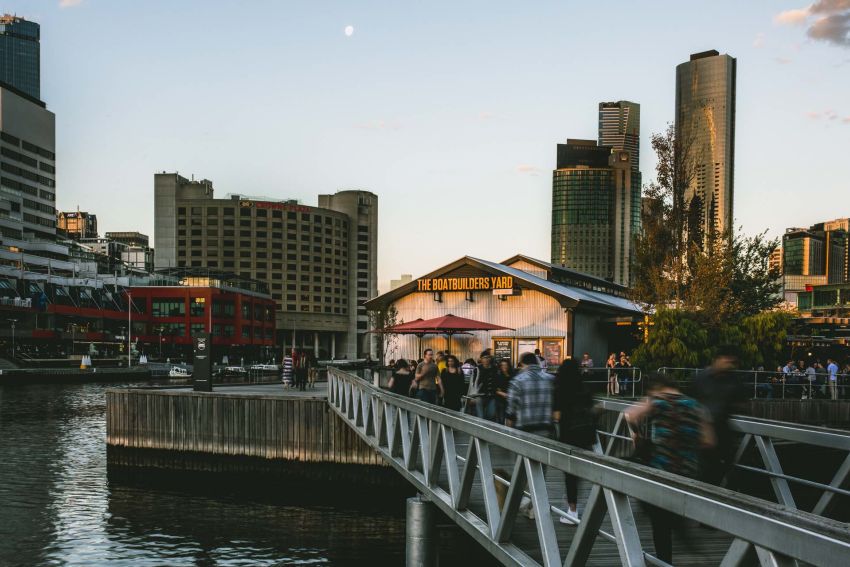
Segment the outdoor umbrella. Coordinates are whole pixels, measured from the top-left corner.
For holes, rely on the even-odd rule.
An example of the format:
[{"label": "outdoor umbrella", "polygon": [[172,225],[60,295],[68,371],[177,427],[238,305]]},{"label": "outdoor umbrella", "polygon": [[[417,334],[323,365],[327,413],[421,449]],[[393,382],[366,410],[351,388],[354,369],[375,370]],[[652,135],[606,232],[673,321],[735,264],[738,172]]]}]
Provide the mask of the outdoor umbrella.
[{"label": "outdoor umbrella", "polygon": [[417,322],[413,322],[406,324],[402,332],[412,334],[447,334],[448,350],[451,351],[451,338],[454,334],[467,333],[473,331],[510,330],[515,330],[507,327],[448,314],[444,316]]}]

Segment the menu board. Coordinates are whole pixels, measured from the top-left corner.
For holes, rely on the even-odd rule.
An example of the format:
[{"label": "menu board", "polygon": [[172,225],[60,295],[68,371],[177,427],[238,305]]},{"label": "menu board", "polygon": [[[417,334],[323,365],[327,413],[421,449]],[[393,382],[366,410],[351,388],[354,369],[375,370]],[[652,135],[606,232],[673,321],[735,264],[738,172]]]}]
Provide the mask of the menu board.
[{"label": "menu board", "polygon": [[496,339],[493,341],[494,347],[493,349],[494,353],[494,362],[497,362],[503,358],[509,360],[513,366],[512,356],[513,352],[513,339]]},{"label": "menu board", "polygon": [[559,339],[549,340],[545,339],[542,341],[543,347],[543,357],[549,366],[559,366],[563,360],[563,340]]},{"label": "menu board", "polygon": [[533,353],[538,347],[538,343],[537,339],[517,339],[517,350],[518,356],[522,356],[522,354],[527,353]]}]

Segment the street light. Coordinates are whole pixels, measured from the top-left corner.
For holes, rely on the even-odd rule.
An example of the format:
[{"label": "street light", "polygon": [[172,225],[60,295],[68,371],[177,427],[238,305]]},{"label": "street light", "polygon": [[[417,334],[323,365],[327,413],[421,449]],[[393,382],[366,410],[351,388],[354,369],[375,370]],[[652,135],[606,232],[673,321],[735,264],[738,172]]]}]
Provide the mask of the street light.
[{"label": "street light", "polygon": [[128,365],[128,369],[130,368],[132,363],[131,342],[131,333],[132,335],[131,326],[132,301],[131,292],[127,289],[128,305],[128,319],[127,342]]},{"label": "street light", "polygon": [[15,332],[17,319],[16,319],[11,318],[7,320],[11,323],[12,335],[12,357],[14,360],[15,354]]},{"label": "street light", "polygon": [[159,335],[159,356],[161,362],[162,353],[162,349],[163,335],[164,328],[165,327],[161,326],[157,328]]}]

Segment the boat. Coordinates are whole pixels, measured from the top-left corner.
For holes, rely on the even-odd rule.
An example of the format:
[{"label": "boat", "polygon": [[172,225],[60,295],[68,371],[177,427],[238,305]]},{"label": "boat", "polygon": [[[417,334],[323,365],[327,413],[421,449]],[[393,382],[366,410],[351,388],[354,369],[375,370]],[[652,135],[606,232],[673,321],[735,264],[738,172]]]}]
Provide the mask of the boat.
[{"label": "boat", "polygon": [[192,375],[186,368],[177,366],[173,366],[169,372],[168,376],[172,378],[191,378]]}]

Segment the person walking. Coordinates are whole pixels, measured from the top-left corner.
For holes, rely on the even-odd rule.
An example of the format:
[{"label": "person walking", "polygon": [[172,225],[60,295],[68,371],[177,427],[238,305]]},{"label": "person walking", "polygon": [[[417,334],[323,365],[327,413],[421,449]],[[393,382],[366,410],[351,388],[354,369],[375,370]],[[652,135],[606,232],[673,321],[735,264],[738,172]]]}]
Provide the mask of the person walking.
[{"label": "person walking", "polygon": [[513,373],[509,360],[502,358],[499,362],[488,389],[488,402],[485,414],[488,419],[500,423],[504,423],[509,384],[513,377]]},{"label": "person walking", "polygon": [[[626,420],[633,431],[639,431],[642,424],[647,423],[649,434],[646,444],[648,449],[645,464],[653,468],[693,478],[699,475],[699,452],[714,445],[715,441],[708,411],[692,398],[683,394],[671,379],[664,375],[656,374],[651,377],[648,386],[648,397],[641,403],[631,406],[625,413]],[[672,533],[674,529],[681,530],[682,521],[670,512],[647,504],[647,509],[652,527],[654,544],[657,558],[672,565]]]},{"label": "person walking", "polygon": [[[573,359],[565,359],[559,367],[554,382],[554,419],[558,424],[559,440],[564,443],[585,449],[590,450],[596,441],[596,419],[592,394],[586,389],[583,375],[579,368],[579,364]],[[578,486],[577,477],[565,472],[566,497],[567,509],[565,517],[561,517],[559,521],[565,524],[577,524],[579,520],[577,506]]]},{"label": "person walking", "polygon": [[[553,416],[554,390],[553,377],[541,369],[537,363],[536,356],[531,352],[525,352],[520,357],[521,372],[509,382],[508,390],[505,425],[533,434],[549,438],[553,438]],[[534,517],[534,511],[529,497],[523,497],[518,511],[532,520]]]},{"label": "person walking", "polygon": [[544,357],[542,355],[540,349],[535,349],[534,353],[538,361],[538,365],[539,365],[541,369],[545,370],[548,368],[548,364]]},{"label": "person walking", "polygon": [[416,398],[421,401],[433,404],[437,404],[437,387],[438,371],[436,363],[434,361],[434,354],[433,350],[429,348],[424,351],[423,356],[423,360],[417,367],[415,372],[414,381],[416,392]]},{"label": "person walking", "polygon": [[478,367],[473,359],[469,357],[461,367],[467,387],[463,409],[464,413],[481,417],[483,414],[481,409],[480,398],[481,387]]},{"label": "person walking", "polygon": [[465,389],[463,373],[460,367],[459,360],[453,355],[446,356],[446,368],[440,373],[440,388],[444,407],[456,411],[460,411],[462,403],[462,399]]},{"label": "person walking", "polygon": [[388,384],[388,387],[391,392],[404,396],[412,396],[413,376],[410,370],[409,364],[405,359],[401,359],[395,364],[394,369]]},{"label": "person walking", "polygon": [[283,388],[287,389],[292,387],[294,382],[293,363],[295,352],[294,348],[290,353],[290,354],[284,357],[282,365],[282,380]]},{"label": "person walking", "polygon": [[301,391],[306,391],[307,376],[309,371],[310,363],[308,354],[302,350],[294,361],[296,381],[298,385],[298,389]]},{"label": "person walking", "polygon": [[835,360],[828,357],[827,362],[828,385],[830,397],[833,400],[838,400],[838,386],[837,377],[839,369]]},{"label": "person walking", "polygon": [[701,456],[702,480],[718,486],[732,467],[735,448],[735,438],[729,423],[732,414],[740,412],[748,397],[748,392],[735,373],[738,361],[737,348],[731,345],[725,345],[719,349],[711,365],[694,378],[691,395],[695,399],[709,412],[716,441],[711,447],[704,450]]},{"label": "person walking", "polygon": [[607,360],[605,367],[606,367],[608,376],[607,391],[607,395],[612,397],[619,394],[619,384],[617,374],[615,369],[617,365],[617,361],[615,353],[611,352]]},{"label": "person walking", "polygon": [[490,412],[491,408],[490,401],[495,397],[496,369],[492,363],[492,356],[488,351],[484,351],[480,358],[480,364],[478,367],[478,393],[480,394],[476,402],[478,408],[479,416],[489,420],[494,420],[494,416]]}]

